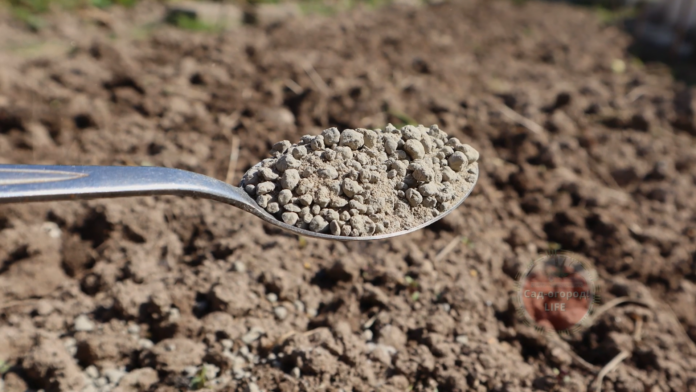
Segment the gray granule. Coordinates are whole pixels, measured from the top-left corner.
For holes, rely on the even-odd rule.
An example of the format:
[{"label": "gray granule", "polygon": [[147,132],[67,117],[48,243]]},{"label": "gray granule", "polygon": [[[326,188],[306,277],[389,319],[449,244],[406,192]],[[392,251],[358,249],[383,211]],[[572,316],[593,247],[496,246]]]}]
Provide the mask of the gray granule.
[{"label": "gray granule", "polygon": [[281,180],[281,184],[282,188],[292,190],[298,185],[300,181],[300,177],[299,172],[295,169],[289,169],[284,172]]},{"label": "gray granule", "polygon": [[305,146],[298,146],[293,148],[292,147],[291,153],[294,158],[299,159],[300,159],[307,155],[307,150]]},{"label": "gray granule", "polygon": [[286,212],[282,214],[282,219],[284,223],[291,225],[295,225],[297,222],[299,218],[297,214],[298,213],[290,212]]},{"label": "gray granule", "polygon": [[269,213],[274,214],[280,212],[280,207],[278,203],[274,202],[271,203],[270,202],[266,208]]},{"label": "gray granule", "polygon": [[327,145],[332,146],[338,143],[340,139],[341,134],[337,128],[333,127],[322,131],[321,136],[323,136],[324,140]]},{"label": "gray granule", "polygon": [[281,205],[285,205],[289,203],[293,196],[291,191],[287,189],[283,189],[279,194],[278,197],[278,201]]},{"label": "gray granule", "polygon": [[459,151],[454,153],[448,158],[449,165],[454,171],[458,172],[467,166],[468,160],[465,154]]},{"label": "gray granule", "polygon": [[320,135],[304,135],[296,146],[285,140],[274,144],[269,158],[249,170],[242,179],[241,187],[257,201],[258,205],[287,224],[318,232],[342,236],[365,236],[391,233],[411,228],[431,220],[454,205],[465,194],[469,192],[477,175],[479,154],[475,149],[446,134],[435,125],[429,128],[409,125],[399,129],[389,124],[384,130],[348,129],[341,132],[336,128],[325,129]]},{"label": "gray granule", "polygon": [[259,195],[264,195],[273,192],[275,188],[275,184],[272,182],[264,182],[260,184],[259,184],[256,189],[256,193]]},{"label": "gray granule", "polygon": [[332,235],[341,235],[341,226],[339,222],[340,221],[335,220],[330,223],[330,230]]}]

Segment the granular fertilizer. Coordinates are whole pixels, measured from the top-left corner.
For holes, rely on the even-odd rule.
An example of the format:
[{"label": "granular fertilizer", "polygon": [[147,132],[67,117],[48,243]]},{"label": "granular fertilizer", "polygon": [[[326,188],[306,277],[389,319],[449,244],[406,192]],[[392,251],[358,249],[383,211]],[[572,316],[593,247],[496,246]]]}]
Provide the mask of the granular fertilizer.
[{"label": "granular fertilizer", "polygon": [[240,185],[265,210],[287,224],[317,232],[343,236],[367,236],[375,234],[386,234],[412,228],[431,220],[448,209],[469,192],[477,176],[479,153],[473,148],[448,135],[436,125],[430,127],[405,125],[401,130],[389,124],[385,130],[347,129],[341,132],[336,128],[326,129],[316,136],[304,135],[297,145],[284,140],[272,146],[272,157],[251,168],[243,177]]}]

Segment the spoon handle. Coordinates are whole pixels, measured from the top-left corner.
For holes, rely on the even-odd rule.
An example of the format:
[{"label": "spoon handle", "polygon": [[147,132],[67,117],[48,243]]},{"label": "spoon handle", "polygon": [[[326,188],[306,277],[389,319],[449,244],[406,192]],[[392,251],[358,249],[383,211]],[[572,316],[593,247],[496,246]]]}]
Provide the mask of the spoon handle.
[{"label": "spoon handle", "polygon": [[248,198],[242,190],[210,177],[187,171],[161,167],[107,166],[62,166],[40,165],[0,165],[0,204],[64,200],[90,199],[154,195],[172,195],[201,197],[225,202],[247,210]]}]

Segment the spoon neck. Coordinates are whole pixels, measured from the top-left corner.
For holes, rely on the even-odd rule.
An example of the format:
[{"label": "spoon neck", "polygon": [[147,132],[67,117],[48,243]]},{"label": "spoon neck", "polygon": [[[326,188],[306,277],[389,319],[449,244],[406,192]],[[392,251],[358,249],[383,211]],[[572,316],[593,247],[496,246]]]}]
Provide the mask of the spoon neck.
[{"label": "spoon neck", "polygon": [[183,170],[160,167],[114,166],[68,166],[46,165],[0,165],[0,204],[42,201],[73,200],[158,195],[192,196],[218,200],[248,210],[252,201],[241,189],[203,175]]}]

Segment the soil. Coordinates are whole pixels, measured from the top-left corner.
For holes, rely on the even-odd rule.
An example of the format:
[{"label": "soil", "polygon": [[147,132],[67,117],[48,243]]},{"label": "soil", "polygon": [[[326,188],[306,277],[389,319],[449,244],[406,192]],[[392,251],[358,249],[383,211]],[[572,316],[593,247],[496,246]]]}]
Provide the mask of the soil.
[{"label": "soil", "polygon": [[[69,44],[71,51],[30,57],[6,48],[0,51],[0,163],[159,165],[225,178],[232,143],[240,146],[236,178],[266,156],[277,140],[293,140],[329,128],[381,128],[409,117],[422,124],[435,124],[480,150],[480,179],[465,206],[423,230],[385,241],[346,243],[298,238],[267,225],[240,210],[212,201],[161,197],[0,206],[0,355],[11,367],[3,376],[4,390],[89,391],[173,391],[196,387],[257,391],[474,391],[587,390],[602,366],[624,351],[629,356],[602,379],[602,391],[696,391],[696,173],[696,91],[675,83],[666,69],[634,63],[626,53],[631,39],[618,29],[602,25],[592,12],[565,5],[484,0],[464,0],[417,7],[402,4],[375,11],[357,10],[338,17],[309,17],[217,34],[196,33],[168,28],[155,29],[142,38],[123,38],[128,25],[165,14],[161,5],[148,2],[104,16],[57,16],[53,27],[33,35],[3,16],[2,33],[9,43],[31,38]],[[551,247],[574,251],[596,267],[602,302],[625,296],[633,301],[607,310],[588,328],[561,339],[538,332],[515,314],[516,278],[526,264]]]}]

